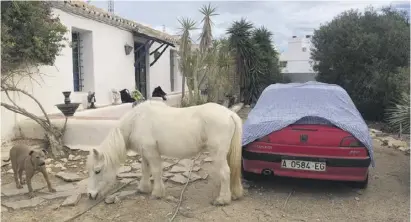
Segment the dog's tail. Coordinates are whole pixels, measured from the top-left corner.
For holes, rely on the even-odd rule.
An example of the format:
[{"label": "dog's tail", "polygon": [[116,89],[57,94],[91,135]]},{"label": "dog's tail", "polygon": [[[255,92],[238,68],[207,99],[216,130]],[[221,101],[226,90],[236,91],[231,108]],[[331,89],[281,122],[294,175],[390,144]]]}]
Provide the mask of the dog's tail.
[{"label": "dog's tail", "polygon": [[233,120],[234,126],[234,133],[232,137],[230,149],[227,158],[231,173],[230,178],[230,186],[232,194],[232,199],[240,199],[243,195],[243,188],[241,179],[242,177],[241,172],[242,150],[241,142],[242,134],[242,121],[240,117],[235,113],[230,116]]},{"label": "dog's tail", "polygon": [[12,158],[8,157],[10,158],[6,160],[2,160],[5,162],[11,161],[9,160]]}]

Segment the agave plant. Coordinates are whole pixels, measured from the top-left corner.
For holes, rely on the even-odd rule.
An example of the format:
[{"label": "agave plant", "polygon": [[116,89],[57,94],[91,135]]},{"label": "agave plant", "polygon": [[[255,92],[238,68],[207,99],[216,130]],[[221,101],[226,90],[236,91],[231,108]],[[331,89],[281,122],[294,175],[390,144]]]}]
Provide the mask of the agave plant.
[{"label": "agave plant", "polygon": [[387,117],[386,119],[388,124],[392,129],[396,131],[400,129],[400,125],[402,128],[402,133],[406,133],[409,134],[410,132],[410,94],[405,92],[403,92],[397,102],[391,107],[386,109],[386,113]]}]

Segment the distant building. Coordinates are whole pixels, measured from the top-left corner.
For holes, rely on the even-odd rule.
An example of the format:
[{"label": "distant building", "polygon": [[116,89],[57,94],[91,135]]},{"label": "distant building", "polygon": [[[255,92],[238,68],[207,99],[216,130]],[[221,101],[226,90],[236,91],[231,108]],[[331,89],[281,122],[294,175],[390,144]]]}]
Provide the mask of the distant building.
[{"label": "distant building", "polygon": [[289,77],[292,82],[305,82],[315,80],[316,74],[313,70],[312,66],[312,62],[310,58],[312,44],[311,43],[311,35],[307,35],[303,37],[294,36],[288,40],[288,50],[280,54],[280,65],[281,71],[284,75]]}]

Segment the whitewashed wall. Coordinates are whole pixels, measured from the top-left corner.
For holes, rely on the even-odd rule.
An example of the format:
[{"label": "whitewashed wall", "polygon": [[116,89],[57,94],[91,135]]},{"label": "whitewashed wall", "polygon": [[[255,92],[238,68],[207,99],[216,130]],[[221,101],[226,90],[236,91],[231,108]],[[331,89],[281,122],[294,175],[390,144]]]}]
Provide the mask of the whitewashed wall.
[{"label": "whitewashed wall", "polygon": [[[54,9],[53,13],[59,16],[61,21],[69,30],[67,37],[71,42],[71,31],[72,29],[83,33],[84,69],[84,92],[74,92],[73,77],[72,49],[67,45],[56,59],[54,66],[46,66],[40,67],[40,72],[48,75],[38,79],[41,85],[32,84],[27,80],[20,82],[20,86],[33,94],[40,102],[44,107],[47,113],[57,113],[61,112],[54,105],[63,102],[64,98],[61,91],[72,91],[71,101],[85,103],[88,90],[96,91],[96,105],[103,105],[112,104],[111,88],[120,89],[127,88],[131,90],[135,88],[134,61],[134,53],[126,55],[124,49],[125,44],[133,45],[134,40],[131,32],[124,30],[72,14],[70,14],[58,9]],[[169,48],[150,70],[150,85],[148,90],[150,95],[153,88],[160,84],[168,94],[170,91],[170,70],[169,66],[170,62]],[[6,110],[2,106],[1,111],[1,138],[3,142],[15,136],[17,131],[14,127],[18,121],[26,118]],[[29,99],[22,96],[14,95],[15,101],[24,108],[33,113],[39,115],[41,114],[40,109]],[[176,91],[181,92],[181,76],[176,84]],[[7,99],[2,93],[1,98],[3,102]],[[158,45],[154,44],[151,49],[154,50]],[[176,75],[180,76],[177,71]]]},{"label": "whitewashed wall", "polygon": [[[175,50],[179,48],[177,46],[173,48],[169,46],[158,61],[150,68],[150,94],[155,87],[160,86],[168,94],[176,94],[181,93],[182,87],[182,76],[178,69],[178,63],[177,58],[174,58],[174,89],[175,90],[171,91],[170,71],[170,62],[171,64],[170,55],[170,50],[173,49]],[[160,43],[155,43],[150,47],[150,52],[153,52],[156,48],[160,46]],[[150,63],[154,61],[154,55],[150,55]],[[159,51],[161,52],[161,48]]]},{"label": "whitewashed wall", "polygon": [[[312,66],[310,62],[311,45],[310,38],[303,37],[297,38],[290,38],[288,41],[288,49],[280,55],[280,61],[287,61],[287,66],[281,69],[283,73],[314,73]],[[305,48],[305,51],[302,49]]]}]

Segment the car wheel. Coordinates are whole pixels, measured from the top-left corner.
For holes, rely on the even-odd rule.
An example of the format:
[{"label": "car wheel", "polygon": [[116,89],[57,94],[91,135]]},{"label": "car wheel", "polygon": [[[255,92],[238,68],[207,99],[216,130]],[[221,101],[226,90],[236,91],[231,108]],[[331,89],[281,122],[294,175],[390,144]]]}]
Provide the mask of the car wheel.
[{"label": "car wheel", "polygon": [[366,189],[367,188],[369,179],[368,174],[367,175],[367,176],[365,180],[364,181],[360,181],[350,182],[350,186],[354,188],[362,189]]}]

